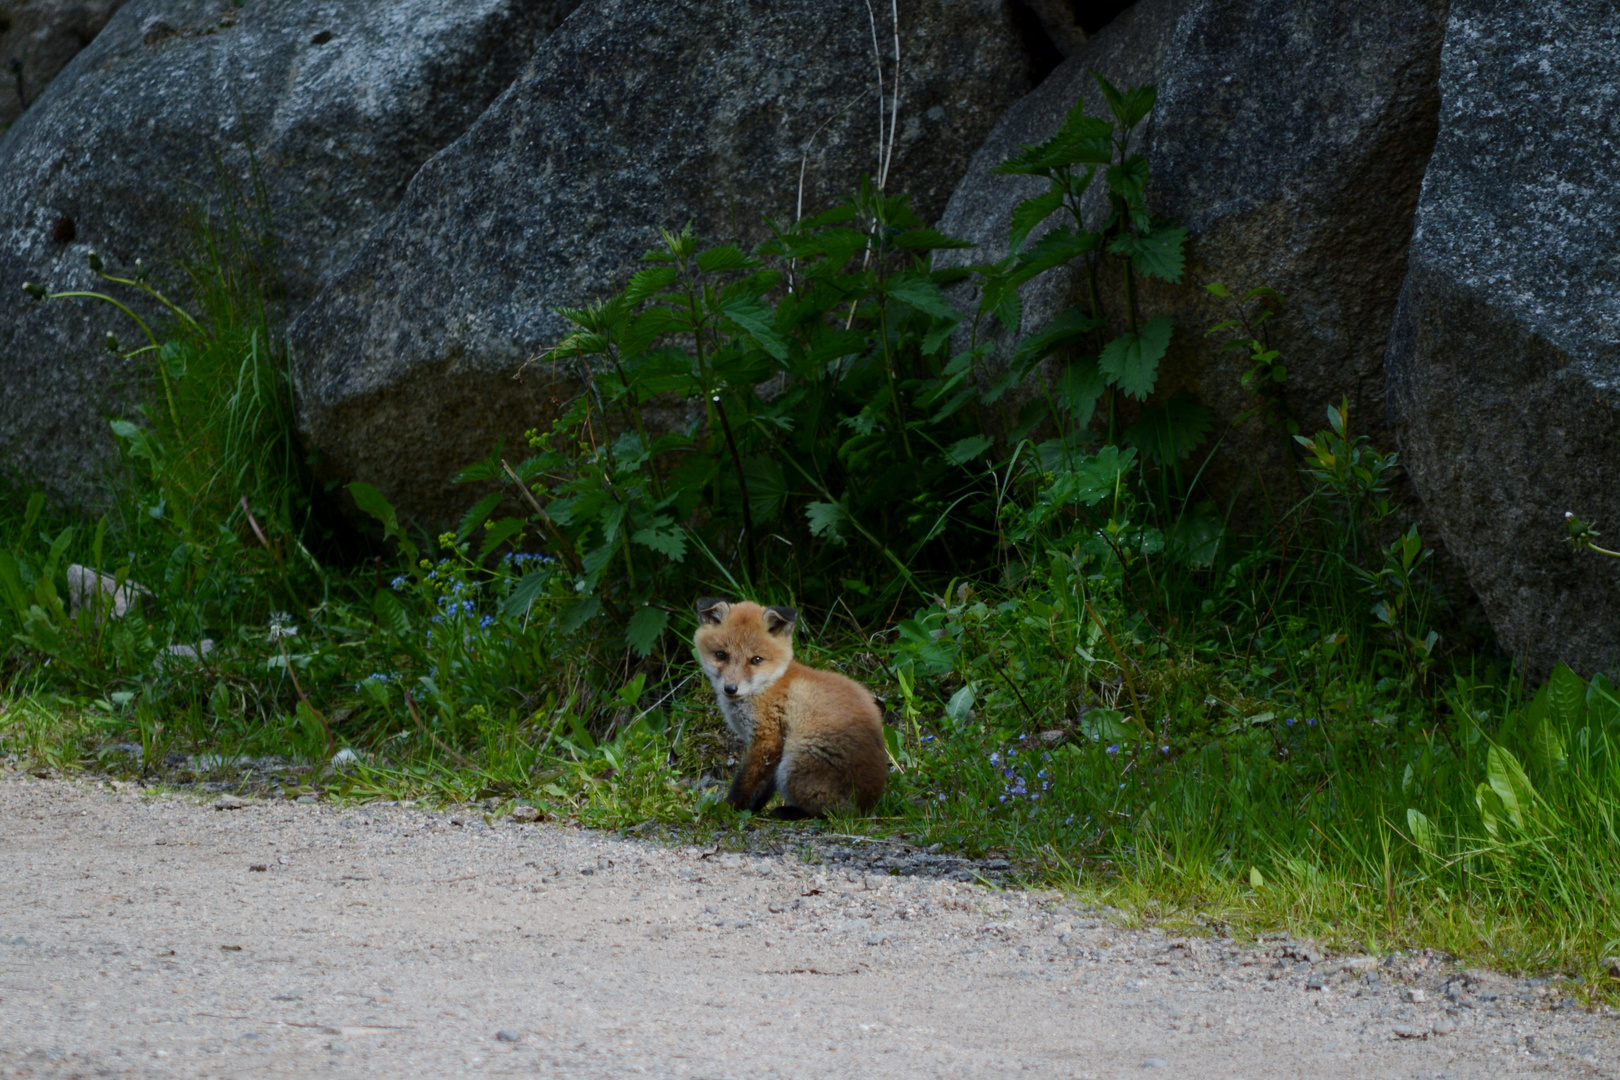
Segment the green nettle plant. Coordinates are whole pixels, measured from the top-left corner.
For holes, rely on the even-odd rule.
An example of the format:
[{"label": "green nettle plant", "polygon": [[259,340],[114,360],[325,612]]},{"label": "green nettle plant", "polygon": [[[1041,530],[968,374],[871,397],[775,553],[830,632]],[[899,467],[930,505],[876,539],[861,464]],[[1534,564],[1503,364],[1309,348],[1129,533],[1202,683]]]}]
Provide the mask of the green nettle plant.
[{"label": "green nettle plant", "polygon": [[[566,633],[601,619],[620,627],[631,650],[647,656],[668,624],[667,597],[685,595],[682,578],[706,571],[738,591],[775,589],[817,594],[874,592],[866,580],[885,573],[903,583],[913,580],[914,567],[974,558],[972,548],[944,544],[939,535],[951,515],[985,499],[968,467],[989,449],[970,413],[931,414],[928,406],[947,366],[943,355],[958,316],[939,289],[953,274],[930,271],[923,262],[928,251],[962,245],[919,223],[904,200],[866,186],[851,202],[783,229],[751,255],[733,246],[700,248],[690,229],[669,233],[623,290],[591,307],[560,311],[579,327],[547,354],[550,361],[576,369],[586,389],[548,431],[530,433],[531,457],[514,466],[497,453],[464,471],[462,480],[517,483],[529,504],[531,524],[559,557],[520,586],[512,602],[523,606],[547,591],[541,577],[567,575],[556,617]],[[687,409],[688,421],[657,431],[647,418],[654,405],[666,416]],[[473,509],[473,527],[501,503],[499,491]]]}]

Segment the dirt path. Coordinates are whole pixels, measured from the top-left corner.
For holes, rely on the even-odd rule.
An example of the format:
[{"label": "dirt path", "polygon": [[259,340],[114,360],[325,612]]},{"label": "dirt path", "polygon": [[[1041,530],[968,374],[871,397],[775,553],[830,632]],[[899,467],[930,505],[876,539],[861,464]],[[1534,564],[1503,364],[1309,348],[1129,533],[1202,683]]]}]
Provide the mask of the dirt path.
[{"label": "dirt path", "polygon": [[1360,969],[1297,944],[1260,952],[1217,941],[1124,930],[1046,898],[938,879],[873,875],[788,859],[703,853],[570,830],[407,809],[259,803],[224,812],[185,799],[14,776],[0,780],[0,1077],[436,1077],[458,1075],[745,1077],[1424,1077],[1620,1077],[1620,1027],[1614,1016],[1555,1007],[1551,989],[1406,961]]}]

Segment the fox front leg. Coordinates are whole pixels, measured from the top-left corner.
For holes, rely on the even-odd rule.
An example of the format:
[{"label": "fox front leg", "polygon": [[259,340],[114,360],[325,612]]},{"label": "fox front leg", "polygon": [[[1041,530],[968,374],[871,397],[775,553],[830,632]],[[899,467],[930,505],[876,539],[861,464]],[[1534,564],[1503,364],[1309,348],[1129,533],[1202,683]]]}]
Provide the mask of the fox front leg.
[{"label": "fox front leg", "polygon": [[746,810],[756,813],[762,809],[776,792],[776,755],[772,755],[760,745],[760,740],[756,740],[734,778],[727,797],[727,803],[737,810]]}]

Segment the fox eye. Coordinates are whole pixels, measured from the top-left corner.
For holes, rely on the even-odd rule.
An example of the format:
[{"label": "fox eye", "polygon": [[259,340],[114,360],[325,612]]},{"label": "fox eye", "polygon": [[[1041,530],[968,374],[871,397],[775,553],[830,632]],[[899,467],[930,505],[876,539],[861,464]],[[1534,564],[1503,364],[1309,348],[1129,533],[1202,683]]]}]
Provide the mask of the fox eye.
[{"label": "fox eye", "polygon": [[716,651],[714,655],[716,661],[723,663],[727,661],[728,657],[727,652],[723,651]]},{"label": "fox eye", "polygon": [[756,666],[762,663],[763,658],[759,656],[754,656],[750,658],[749,663]]}]

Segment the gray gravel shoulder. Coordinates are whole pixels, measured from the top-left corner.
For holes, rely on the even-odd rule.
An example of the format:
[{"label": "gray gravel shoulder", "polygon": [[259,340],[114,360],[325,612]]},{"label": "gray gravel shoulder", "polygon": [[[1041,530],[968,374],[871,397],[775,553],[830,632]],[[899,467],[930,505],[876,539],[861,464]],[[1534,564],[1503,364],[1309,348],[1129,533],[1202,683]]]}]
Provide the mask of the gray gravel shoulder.
[{"label": "gray gravel shoulder", "polygon": [[396,807],[344,807],[249,800],[237,810],[118,785],[5,777],[0,784],[0,1077],[434,1076],[438,1075],[944,1077],[1124,1078],[1173,1071],[1188,1077],[1620,1077],[1620,1027],[1611,1013],[1583,1011],[1552,985],[1454,969],[1436,957],[1327,957],[1306,941],[1243,948],[1229,941],[1123,929],[1054,895],[1001,891],[939,875],[878,873],[856,854],[814,865],[793,856],[723,854],[563,828]]}]

